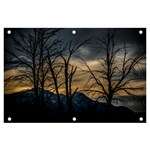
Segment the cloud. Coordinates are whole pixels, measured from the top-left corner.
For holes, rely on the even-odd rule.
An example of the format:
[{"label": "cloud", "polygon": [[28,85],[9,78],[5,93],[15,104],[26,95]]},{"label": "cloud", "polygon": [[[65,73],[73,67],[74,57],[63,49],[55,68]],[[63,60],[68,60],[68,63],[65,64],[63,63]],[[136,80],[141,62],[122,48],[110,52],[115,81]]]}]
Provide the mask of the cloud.
[{"label": "cloud", "polygon": [[[140,49],[141,50],[145,51],[145,41],[140,37],[145,35],[144,34],[139,37],[138,30],[139,29],[117,29],[115,39],[120,42],[124,41],[129,48],[127,49],[129,53],[127,57],[134,57]],[[61,36],[65,42],[65,43],[68,42],[72,41],[75,43],[79,38],[79,43],[87,39],[92,39],[96,37],[98,38],[102,38],[107,33],[108,29],[97,29],[99,28],[91,29],[80,28],[74,29],[78,32],[74,35],[72,34],[72,30],[71,28],[69,29],[65,29],[61,31]],[[103,69],[98,59],[99,57],[103,58],[105,54],[105,51],[101,51],[103,50],[97,48],[96,45],[89,44],[85,46],[82,46],[76,55],[82,57],[92,70],[93,69],[98,69],[102,68]],[[13,41],[10,38],[5,40],[5,48],[10,49],[21,59],[28,62],[29,63],[31,62],[30,58],[27,57],[21,53],[20,53],[14,48],[16,47]],[[75,75],[74,89],[77,86],[82,89],[89,77],[88,74],[86,74],[78,73],[82,70],[76,70],[78,71]],[[139,72],[143,78],[144,79],[136,82],[132,82],[131,84],[137,87],[144,86],[146,85],[145,77],[146,71],[146,67],[142,68],[144,69],[138,69]],[[77,66],[82,69],[87,70],[87,68],[85,64],[78,58],[74,56],[70,62],[72,65]],[[5,78],[7,78],[19,74],[19,70],[15,69],[11,69],[6,71],[5,72]],[[10,85],[13,91],[23,90],[25,86],[20,86],[14,88],[14,85]],[[26,33],[27,32],[31,33],[30,29],[14,29],[16,30],[14,31],[19,33],[21,31]],[[123,56],[124,53],[119,53],[116,59],[120,61],[121,63]],[[6,55],[5,53],[5,61],[9,59],[8,54]],[[137,93],[144,94],[145,91],[140,91],[142,92],[141,93],[139,92]],[[118,61],[117,64],[119,65]],[[15,60],[15,58],[12,59]],[[62,47],[64,46],[63,44]],[[117,45],[120,46],[122,45]],[[19,68],[22,69],[24,68]],[[63,88],[62,91],[64,90]]]},{"label": "cloud", "polygon": [[6,70],[4,73],[4,78],[6,79],[10,77],[15,76],[19,74],[19,70],[17,69],[9,69],[11,70]]},{"label": "cloud", "polygon": [[81,47],[80,50],[79,54],[80,53],[82,55],[87,56],[91,54],[90,48],[89,50],[88,47]]}]

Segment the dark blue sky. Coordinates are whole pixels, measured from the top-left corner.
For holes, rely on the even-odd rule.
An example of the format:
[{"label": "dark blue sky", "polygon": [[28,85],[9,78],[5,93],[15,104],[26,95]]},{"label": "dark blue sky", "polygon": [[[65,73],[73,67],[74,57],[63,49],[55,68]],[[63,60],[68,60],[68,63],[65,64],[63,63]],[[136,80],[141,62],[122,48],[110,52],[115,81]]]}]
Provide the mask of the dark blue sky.
[{"label": "dark blue sky", "polygon": [[[116,41],[122,43],[124,42],[131,47],[130,48],[129,50],[132,51],[132,55],[136,54],[139,50],[142,51],[144,51],[146,54],[146,29],[144,28],[141,29],[137,28],[109,28],[111,29],[105,28],[65,28],[61,30],[58,35],[60,39],[63,39],[64,43],[65,44],[70,42],[71,40],[74,44],[77,40],[79,43],[81,42],[88,39],[92,40],[92,41],[96,39],[97,38],[103,38],[107,33],[109,29],[111,33],[115,31],[115,39]],[[23,54],[22,54],[16,50],[16,47],[11,36],[15,36],[19,33],[21,32],[24,33],[30,33],[32,36],[33,32],[33,28],[16,28],[6,29],[8,28],[4,29],[4,34],[5,40],[4,45],[4,49],[8,49],[8,50],[12,51],[19,56],[25,55]],[[100,50],[96,48],[94,44],[89,43],[84,46],[84,51],[79,51],[78,55],[86,60],[92,60],[104,55],[104,51],[100,51]],[[5,52],[4,57],[5,55],[5,67],[6,71],[10,66],[9,67],[6,65],[6,61],[8,60],[12,60],[13,58]],[[72,30],[76,30],[76,34],[72,34]],[[143,34],[139,34],[139,30],[143,30]],[[8,30],[11,30],[11,34],[10,35],[8,34],[7,33]],[[143,73],[145,77],[145,69],[143,72]]]}]

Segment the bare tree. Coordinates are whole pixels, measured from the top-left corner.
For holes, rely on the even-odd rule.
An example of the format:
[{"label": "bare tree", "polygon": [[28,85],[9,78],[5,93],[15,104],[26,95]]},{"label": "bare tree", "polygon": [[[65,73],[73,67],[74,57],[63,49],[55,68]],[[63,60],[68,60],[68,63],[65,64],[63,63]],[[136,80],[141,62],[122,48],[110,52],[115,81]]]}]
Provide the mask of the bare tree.
[{"label": "bare tree", "polygon": [[[59,61],[59,55],[57,49],[58,49],[58,45],[61,44],[61,40],[57,39],[55,39],[52,44],[51,44],[47,47],[46,48],[47,56],[46,61],[47,59],[47,63],[49,67],[49,72],[48,83],[49,81],[48,87],[50,86],[54,93],[55,91],[56,93],[57,98],[59,105],[60,110],[62,113],[62,104],[59,91],[59,88],[62,84],[63,83],[59,80],[60,76],[59,76],[63,68],[63,66]],[[53,87],[54,85],[54,89]]]},{"label": "bare tree", "polygon": [[[55,62],[55,58],[58,58],[54,56],[57,54],[53,52],[54,48],[53,50],[54,45],[56,47],[59,41],[55,36],[61,29],[49,29],[43,28],[45,29],[40,29],[40,35],[39,46],[40,52],[38,72],[38,76],[40,76],[39,81],[40,81],[41,95],[41,99],[43,103],[44,101],[44,89],[46,85],[45,85],[50,74],[52,75],[52,79],[55,86],[55,79],[53,75],[54,70],[53,65],[53,63],[50,64],[50,62]],[[54,54],[53,55],[53,57],[51,57],[50,53]],[[59,94],[58,92],[57,95]],[[58,99],[58,96],[57,97]]]},{"label": "bare tree", "polygon": [[137,87],[134,85],[132,85],[133,82],[138,80],[138,75],[137,77],[138,69],[139,64],[140,66],[145,65],[142,60],[145,60],[145,52],[139,52],[131,56],[130,57],[127,48],[128,50],[128,48],[125,43],[121,44],[120,44],[115,41],[114,32],[111,33],[110,30],[105,37],[96,40],[96,44],[103,56],[103,57],[98,59],[99,63],[99,68],[97,69],[93,69],[83,60],[88,69],[89,74],[90,73],[91,77],[90,77],[88,82],[93,81],[88,92],[90,92],[99,93],[100,97],[101,97],[105,98],[108,105],[110,105],[113,99],[115,99],[115,95],[120,92],[123,92],[131,96],[136,96],[135,91],[137,92],[139,90],[143,89],[143,87]]},{"label": "bare tree", "polygon": [[[47,73],[48,75],[49,68],[46,63],[47,54],[46,50],[48,46],[50,46],[51,41],[53,41],[53,36],[61,29],[46,29],[48,28],[42,29],[35,29],[27,33],[24,33],[20,32],[17,36],[13,36],[14,44],[15,42],[17,52],[13,52],[9,50],[5,51],[14,58],[13,60],[9,62],[12,67],[12,68],[16,68],[19,70],[19,74],[15,76],[11,76],[10,78],[5,80],[5,85],[7,85],[13,81],[17,80],[21,82],[26,81],[26,84],[30,84],[30,86],[34,88],[35,97],[37,104],[40,104],[44,102],[44,89],[47,78]],[[41,91],[39,91],[39,88],[41,88]]]},{"label": "bare tree", "polygon": [[79,49],[82,46],[88,42],[90,40],[86,40],[78,44],[78,42],[74,43],[71,41],[62,47],[60,46],[59,57],[61,57],[62,58],[63,72],[64,73],[63,78],[64,76],[65,93],[67,101],[68,109],[68,113],[69,117],[72,117],[72,100],[74,96],[75,93],[77,92],[78,88],[77,86],[73,91],[72,86],[73,80],[75,73],[77,69],[77,66],[72,65],[70,62],[72,58]]}]

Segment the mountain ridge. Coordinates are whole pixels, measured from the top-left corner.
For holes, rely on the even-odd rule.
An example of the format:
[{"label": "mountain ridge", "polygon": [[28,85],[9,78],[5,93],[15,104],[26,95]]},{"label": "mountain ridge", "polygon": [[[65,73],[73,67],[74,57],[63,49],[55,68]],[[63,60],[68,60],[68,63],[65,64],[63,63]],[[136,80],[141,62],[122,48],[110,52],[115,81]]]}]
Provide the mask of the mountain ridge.
[{"label": "mountain ridge", "polygon": [[[4,95],[5,113],[4,119],[7,123],[7,116],[13,116],[14,120],[14,122],[23,122],[21,121],[30,122],[72,122],[72,118],[68,118],[68,107],[67,103],[66,96],[62,94],[60,94],[62,110],[62,112],[60,112],[59,104],[58,103],[56,94],[46,90],[44,92],[44,99],[49,102],[45,105],[39,107],[41,108],[37,108],[35,104],[34,97],[34,89],[29,90],[25,91],[11,94],[6,94]],[[119,106],[119,107],[111,105],[109,106],[105,103],[94,101],[82,93],[80,93],[76,92],[72,100],[72,112],[71,117],[76,116],[78,122],[133,122],[139,122],[139,116],[143,115],[144,118],[146,118],[146,114],[142,114],[142,113],[139,114],[134,112],[128,108],[123,106]],[[49,98],[49,100],[46,99]]]}]

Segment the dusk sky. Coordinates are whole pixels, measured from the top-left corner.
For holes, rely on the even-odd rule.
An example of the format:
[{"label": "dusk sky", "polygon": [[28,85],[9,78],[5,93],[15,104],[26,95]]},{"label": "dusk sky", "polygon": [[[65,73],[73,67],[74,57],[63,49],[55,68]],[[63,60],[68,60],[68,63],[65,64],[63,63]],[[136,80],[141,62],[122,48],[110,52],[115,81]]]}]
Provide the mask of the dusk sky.
[{"label": "dusk sky", "polygon": [[[86,88],[85,85],[88,80],[89,75],[84,73],[80,71],[82,70],[87,70],[87,68],[83,62],[78,58],[81,57],[88,64],[91,69],[97,69],[101,67],[100,65],[99,58],[104,58],[102,57],[106,54],[105,53],[104,51],[99,49],[96,45],[91,42],[90,42],[85,45],[81,47],[80,48],[76,54],[72,57],[70,64],[71,64],[78,67],[74,80],[73,84],[73,88],[74,88],[78,87],[80,91],[84,88]],[[121,44],[125,43],[128,48],[128,57],[131,58],[140,51],[147,53],[146,52],[146,45],[145,41],[146,35],[146,29],[142,29],[143,33],[144,34],[139,34],[140,29],[132,28],[121,28],[117,29],[112,29],[110,30],[111,32],[115,31],[115,41]],[[58,37],[58,38],[63,39],[64,43],[63,42],[64,46],[67,42],[72,41],[72,43],[75,43],[76,41],[81,42],[87,39],[92,39],[92,41],[99,38],[102,38],[107,35],[108,29],[102,28],[98,29],[98,28],[66,28],[68,29],[63,29],[59,32]],[[7,34],[7,29],[5,29],[5,49],[7,49],[13,52],[22,59],[27,60],[25,61],[30,61],[25,55],[19,52],[15,49],[15,45],[11,36],[14,35],[16,36],[19,32],[28,33],[32,34],[32,29],[10,29],[11,31],[11,35]],[[136,87],[143,87],[144,89],[140,91],[138,91],[138,95],[146,95],[146,65],[142,65],[138,68],[138,72],[141,79],[137,81],[133,81],[132,84]],[[15,58],[11,56],[7,53],[5,51],[5,67],[4,78],[6,79],[12,76],[19,74],[19,72],[18,68],[14,69],[12,69],[11,65],[7,65],[7,62],[15,60]],[[26,84],[22,83],[21,84],[17,81],[10,85],[5,87],[5,93],[11,93],[29,89],[33,88]],[[119,53],[118,57],[117,55],[118,61],[118,65],[119,67],[119,62],[123,56],[123,54]],[[72,34],[72,30],[76,30],[76,34]],[[63,87],[59,89],[63,93],[64,90]],[[119,95],[127,95],[124,93],[119,93]],[[146,63],[146,60],[143,60],[143,63]]]}]

